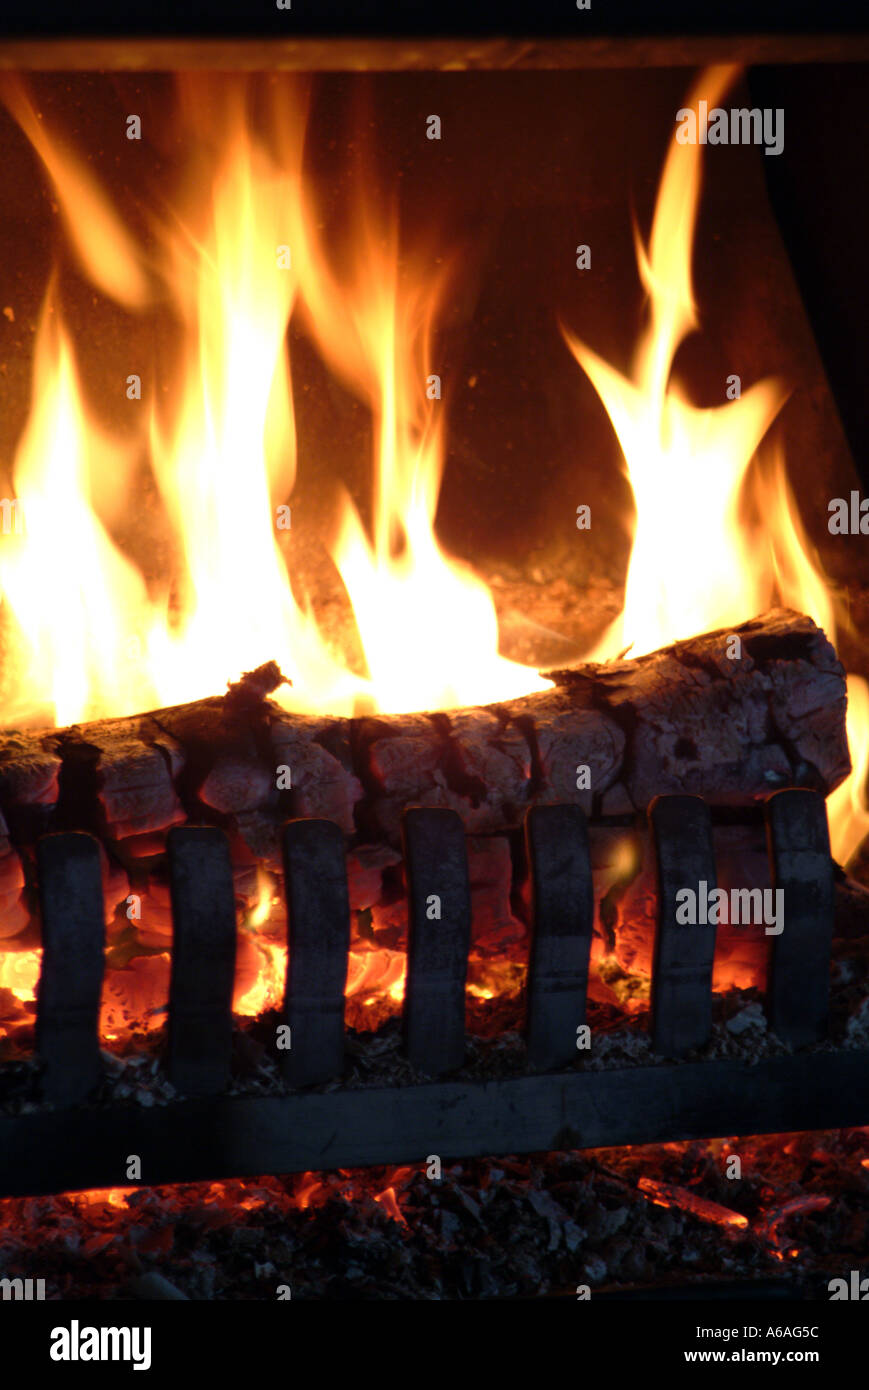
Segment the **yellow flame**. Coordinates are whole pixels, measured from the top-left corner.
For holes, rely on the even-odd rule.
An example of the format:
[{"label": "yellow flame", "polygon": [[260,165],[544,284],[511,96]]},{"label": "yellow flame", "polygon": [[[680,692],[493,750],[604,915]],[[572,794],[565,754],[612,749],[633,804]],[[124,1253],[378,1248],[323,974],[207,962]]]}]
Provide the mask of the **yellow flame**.
[{"label": "yellow flame", "polygon": [[259,865],[256,871],[256,899],[247,916],[247,921],[250,926],[257,928],[261,926],[268,920],[275,895],[275,887],[271,875]]},{"label": "yellow flame", "polygon": [[[834,591],[804,530],[793,494],[788,483],[782,453],[776,449],[772,469],[755,475],[755,493],[760,511],[766,518],[776,588],[783,604],[810,615],[835,645],[841,618],[840,607]],[[866,791],[869,774],[869,686],[863,678],[852,673],[847,675],[847,698],[846,729],[853,771],[827,798],[827,807],[833,856],[843,865],[847,864],[869,832],[869,805]]]},{"label": "yellow flame", "polygon": [[[664,165],[648,251],[635,234],[639,273],[649,299],[649,322],[639,341],[630,375],[623,375],[565,329],[566,342],[598,392],[617,434],[636,504],[636,520],[622,612],[589,655],[602,661],[628,649],[633,657],[700,632],[734,626],[766,609],[773,599],[810,615],[835,643],[837,616],[834,593],[805,535],[779,452],[768,469],[754,468],[748,489],[749,467],[786,394],[776,380],[760,381],[721,407],[701,410],[691,404],[671,375],[677,348],[698,322],[691,281],[691,257],[700,190],[701,144],[679,145],[674,136]],[[848,676],[848,732],[854,772],[828,799],[833,856],[845,862],[869,831],[865,789],[869,754],[869,687],[858,677]],[[691,108],[705,98],[709,110],[717,104],[736,74],[736,68],[718,67],[701,74],[686,103]],[[748,494],[752,494],[758,520],[749,524],[742,514]]]},{"label": "yellow flame", "polygon": [[258,940],[256,944],[261,960],[259,975],[244,995],[233,1000],[233,1012],[245,1017],[254,1017],[269,1009],[279,1008],[283,1000],[287,966],[287,947],[274,942]]},{"label": "yellow flame", "polygon": [[8,660],[15,663],[16,684],[5,700],[5,716],[11,723],[36,708],[46,722],[69,723],[87,714],[98,714],[117,707],[146,708],[153,692],[127,654],[127,643],[145,620],[149,606],[144,579],[109,536],[93,505],[101,469],[124,465],[124,449],[93,425],[84,430],[81,394],[68,337],[58,322],[54,292],[50,287],[35,345],[33,408],[15,457],[14,477],[23,526],[4,535],[0,547],[0,586],[15,627],[7,639]]},{"label": "yellow flame", "polygon": [[[194,149],[190,185],[155,226],[157,249],[148,262],[151,282],[161,283],[177,321],[178,360],[168,401],[153,392],[146,429],[150,463],[163,508],[171,570],[147,580],[112,539],[109,511],[116,512],[131,465],[120,445],[109,448],[77,381],[70,339],[50,289],[35,358],[33,408],[13,473],[25,531],[0,540],[0,573],[5,615],[26,655],[13,679],[9,707],[18,722],[47,723],[123,714],[219,692],[242,672],[274,658],[294,683],[276,696],[290,708],[339,714],[357,709],[408,710],[492,701],[548,686],[537,672],[501,658],[492,595],[469,567],[444,555],[433,533],[443,462],[443,403],[430,407],[424,394],[427,347],[443,287],[423,263],[399,284],[399,246],[394,231],[382,236],[370,200],[359,213],[365,254],[339,282],[331,274],[302,182],[305,92],[290,82],[270,86],[256,120],[246,82],[199,75],[178,78],[179,121]],[[275,520],[295,478],[296,440],[286,335],[302,280],[316,342],[358,385],[373,414],[378,445],[373,463],[374,535],[370,542],[353,505],[343,496],[334,555],[356,615],[368,670],[361,675],[325,641],[309,605],[300,603],[291,586]],[[39,153],[54,183],[81,265],[100,288],[137,307],[146,299],[143,262],[104,196],[73,155],[43,129],[21,83],[9,80],[4,98]]]},{"label": "yellow flame", "polygon": [[[636,504],[636,522],[622,614],[603,636],[593,655],[604,660],[629,647],[632,657],[651,651],[679,638],[741,621],[767,606],[770,578],[758,573],[749,530],[739,523],[738,506],[742,484],[753,453],[783,401],[783,390],[774,380],[757,383],[736,400],[708,410],[692,406],[671,376],[676,350],[698,322],[691,283],[691,255],[699,197],[702,145],[679,145],[674,137],[665,163],[647,252],[635,235],[640,277],[649,297],[649,322],[639,341],[631,374],[624,376],[565,329],[566,341],[603,401],[621,446]],[[687,102],[689,106],[704,97],[713,108],[735,76],[734,68],[720,67],[702,75]]]},{"label": "yellow flame", "polygon": [[8,950],[0,952],[0,988],[8,989],[21,1002],[35,1002],[41,966],[42,950],[16,951]]},{"label": "yellow flame", "polygon": [[[80,264],[102,290],[139,309],[162,287],[177,320],[178,362],[168,403],[142,404],[151,467],[164,511],[171,565],[147,580],[114,537],[136,451],[109,438],[85,400],[53,276],[35,344],[32,410],[14,462],[13,478],[25,526],[0,538],[0,590],[16,668],[5,673],[7,720],[49,723],[126,713],[219,691],[243,670],[275,658],[295,683],[279,697],[294,709],[350,713],[360,706],[405,711],[506,698],[546,687],[536,672],[501,658],[492,595],[472,569],[443,553],[434,529],[444,459],[445,403],[427,388],[434,364],[432,345],[450,271],[433,257],[399,246],[395,212],[383,211],[361,166],[352,238],[336,272],[323,248],[321,224],[303,173],[305,94],[291,83],[273,83],[256,121],[246,83],[189,74],[179,80],[179,125],[195,150],[189,183],[156,229],[156,253],[143,256],[78,158],[47,131],[18,81],[4,83],[4,97],[49,172]],[[638,511],[623,612],[593,654],[603,658],[629,647],[634,656],[703,629],[732,626],[766,607],[773,595],[812,614],[834,639],[836,611],[828,584],[806,544],[781,468],[771,483],[755,477],[762,525],[742,519],[750,461],[785,396],[780,383],[761,380],[718,409],[696,409],[671,375],[677,348],[698,322],[690,274],[700,184],[702,147],[671,141],[648,246],[636,238],[639,273],[649,299],[649,320],[626,376],[566,331],[567,342],[604,401],[622,448]],[[309,606],[293,593],[274,519],[294,480],[297,452],[286,329],[299,308],[322,356],[371,409],[375,436],[371,535],[348,496],[341,494],[332,554],[349,594],[366,657],[362,675],[328,645]],[[857,769],[847,789],[830,800],[837,854],[858,842],[868,824],[859,779],[867,761],[866,687],[850,678],[849,736]],[[715,105],[735,73],[718,67],[701,76],[689,99]]]},{"label": "yellow flame", "polygon": [[444,459],[444,413],[431,347],[436,317],[447,287],[448,272],[435,256],[406,257],[400,269],[396,213],[375,216],[373,197],[359,197],[353,239],[345,250],[338,278],[311,232],[318,220],[311,206],[303,206],[295,233],[302,265],[301,288],[310,329],[325,359],[371,409],[376,424],[373,537],[370,541],[358,512],[346,492],[332,553],[352,603],[371,679],[370,688],[382,709],[408,711],[509,698],[551,685],[529,669],[499,656],[497,619],[490,591],[469,566],[447,556],[436,540],[434,526]]},{"label": "yellow flame", "polygon": [[846,722],[848,740],[852,762],[852,773],[828,798],[827,804],[833,855],[843,865],[847,865],[869,833],[869,804],[866,791],[869,778],[869,684],[862,678],[849,673],[847,680],[848,702]]}]

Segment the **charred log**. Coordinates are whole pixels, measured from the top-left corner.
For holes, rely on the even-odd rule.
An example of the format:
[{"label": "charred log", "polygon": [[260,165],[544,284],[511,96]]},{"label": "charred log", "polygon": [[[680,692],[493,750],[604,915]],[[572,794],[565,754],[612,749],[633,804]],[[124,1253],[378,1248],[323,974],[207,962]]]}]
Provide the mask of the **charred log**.
[{"label": "charred log", "polygon": [[127,872],[143,853],[159,851],[165,830],[184,821],[217,823],[229,831],[239,875],[259,858],[279,865],[278,830],[289,816],[317,816],[338,822],[348,839],[353,908],[389,904],[388,879],[400,855],[400,813],[407,804],[455,808],[490,879],[492,862],[506,860],[497,888],[506,925],[510,919],[511,861],[526,808],[554,800],[580,805],[593,821],[630,827],[659,793],[700,793],[715,807],[750,809],[778,787],[801,784],[827,793],[845,778],[850,766],[845,728],[845,673],[824,633],[806,616],[778,609],[731,630],[705,634],[639,658],[552,671],[553,688],[512,702],[444,712],[351,719],[292,714],[267,697],[283,679],[274,663],[246,676],[225,694],[149,713],[40,732],[10,731],[0,736],[0,807],[9,835],[0,837],[0,892],[15,899],[21,888],[20,850],[27,854],[38,832],[75,828],[93,830]]}]

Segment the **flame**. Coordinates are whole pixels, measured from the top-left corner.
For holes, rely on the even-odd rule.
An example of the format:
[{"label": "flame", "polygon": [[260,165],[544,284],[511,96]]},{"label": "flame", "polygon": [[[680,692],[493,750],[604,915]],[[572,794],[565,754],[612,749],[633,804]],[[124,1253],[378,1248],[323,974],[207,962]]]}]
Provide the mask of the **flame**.
[{"label": "flame", "polygon": [[847,680],[848,702],[846,725],[853,769],[851,774],[829,797],[827,803],[833,856],[845,866],[854,856],[869,832],[869,801],[867,797],[867,783],[869,779],[869,684],[862,678],[849,673]]},{"label": "flame", "polygon": [[[693,407],[671,375],[676,350],[698,322],[691,281],[691,256],[700,189],[701,145],[680,145],[673,139],[665,162],[648,250],[634,231],[640,277],[649,298],[649,323],[641,336],[630,375],[624,376],[564,328],[566,342],[603,401],[621,446],[636,504],[636,521],[622,613],[605,633],[593,655],[604,660],[628,649],[633,657],[655,650],[678,638],[733,624],[766,608],[771,590],[770,576],[757,567],[751,534],[740,522],[738,507],[741,487],[755,450],[785,398],[781,386],[773,380],[756,383],[736,400],[710,410]],[[689,106],[704,97],[713,108],[735,76],[735,68],[719,66],[702,75],[688,99]]]},{"label": "flame", "polygon": [[[121,225],[98,181],[41,121],[20,82],[10,79],[0,89],[51,179],[80,266],[100,289],[138,310],[160,295],[172,304],[178,350],[169,398],[126,404],[142,413],[137,449],[146,452],[160,502],[172,572],[148,577],[112,538],[112,523],[131,503],[133,446],[110,440],[85,399],[75,368],[74,333],[63,320],[54,276],[46,298],[33,367],[33,405],[12,473],[24,531],[0,537],[0,591],[13,645],[26,654],[10,674],[9,711],[16,723],[47,724],[124,714],[213,694],[242,672],[274,658],[294,682],[277,698],[293,709],[346,715],[360,708],[398,711],[493,701],[548,687],[537,672],[501,658],[492,595],[470,567],[445,555],[433,534],[444,456],[444,404],[425,397],[430,342],[446,282],[424,258],[406,275],[395,229],[380,228],[369,199],[360,211],[362,253],[336,282],[323,249],[301,169],[306,112],[304,90],[291,82],[267,85],[256,109],[245,82],[193,74],[178,78],[179,121],[192,147],[190,181],[155,224],[155,250],[146,257]],[[301,291],[312,334],[325,356],[349,376],[372,411],[375,429],[373,540],[369,540],[355,507],[339,490],[334,558],[356,616],[367,669],[361,674],[326,642],[308,602],[300,603],[290,583],[277,516],[294,486],[297,453],[287,333]]]},{"label": "flame", "polygon": [[49,131],[40,112],[36,110],[22,80],[17,74],[3,74],[0,94],[35,150],[52,182],[67,237],[81,268],[97,287],[128,309],[140,310],[150,301],[151,291],[144,258],[101,191],[93,175],[57,134]]},{"label": "flame", "polygon": [[[630,375],[623,375],[563,327],[566,343],[600,395],[618,439],[636,504],[636,520],[622,612],[601,637],[589,657],[604,661],[625,652],[641,655],[697,633],[735,626],[768,608],[773,599],[810,615],[835,644],[838,608],[829,583],[805,536],[779,451],[773,454],[773,467],[749,469],[786,393],[775,379],[759,381],[722,406],[703,410],[691,404],[671,374],[679,344],[699,325],[691,278],[691,260],[700,190],[702,144],[678,144],[674,135],[665,161],[648,249],[634,230],[639,274],[649,301],[648,324],[639,341]],[[854,770],[828,800],[833,856],[846,862],[869,831],[866,779],[869,768],[869,685],[854,675],[848,676],[848,735]],[[697,81],[686,103],[691,108],[704,99],[711,111],[737,75],[736,67],[710,67]],[[748,499],[754,499],[755,522],[746,522],[744,511]]]},{"label": "flame", "polygon": [[275,887],[271,876],[262,866],[257,866],[256,875],[256,900],[247,917],[249,927],[257,928],[261,926],[268,920],[271,908],[275,902]]},{"label": "flame", "polygon": [[431,347],[437,313],[447,288],[447,276],[435,257],[406,258],[400,269],[397,214],[376,218],[372,200],[360,197],[352,241],[337,279],[309,230],[317,221],[310,207],[297,228],[308,324],[325,359],[370,408],[375,422],[376,479],[373,502],[373,540],[369,539],[353,501],[345,492],[332,554],[350,597],[371,678],[369,692],[390,691],[388,709],[401,712],[493,701],[547,688],[552,684],[523,666],[499,656],[497,619],[490,591],[468,566],[446,556],[436,540],[434,524],[444,460],[444,407],[438,399]]},{"label": "flame", "polygon": [[[400,245],[397,218],[360,155],[351,241],[339,258],[326,251],[321,219],[304,172],[305,93],[292,83],[273,84],[255,109],[245,82],[187,74],[178,79],[178,123],[195,152],[189,180],[154,224],[154,250],[146,256],[120,222],[96,177],[46,128],[18,80],[3,79],[1,92],[48,172],[78,265],[100,290],[140,313],[162,297],[172,306],[178,347],[168,400],[142,401],[139,439],[114,439],[89,403],[76,364],[77,326],[65,318],[61,264],[50,277],[35,344],[31,411],[14,458],[13,478],[24,526],[0,536],[0,593],[7,651],[16,655],[4,673],[6,718],[12,723],[58,724],[129,713],[217,692],[242,671],[275,658],[295,684],[277,697],[293,709],[348,715],[360,709],[407,711],[507,699],[548,686],[537,672],[501,658],[492,595],[471,567],[444,553],[434,533],[448,430],[446,403],[435,389],[437,327],[454,270],[421,248]],[[695,407],[672,375],[677,350],[699,321],[690,277],[703,149],[672,140],[647,246],[636,233],[637,260],[650,311],[629,373],[623,374],[565,329],[568,346],[597,389],[620,441],[638,512],[622,613],[590,655],[604,660],[628,648],[635,656],[705,629],[735,626],[778,600],[811,615],[834,642],[840,617],[836,597],[805,535],[779,452],[763,467],[759,449],[786,396],[781,383],[764,379],[714,410]],[[320,463],[296,434],[287,328],[298,318],[326,363],[370,410],[374,428],[370,532],[349,495],[338,487],[331,554],[351,603],[364,653],[364,671],[326,641],[310,603],[294,591],[275,514],[291,494],[297,468]],[[828,802],[834,854],[845,863],[868,833],[869,685],[851,675],[847,729],[855,771]],[[247,1017],[280,1005],[287,970],[287,947],[255,932],[268,923],[274,884],[262,869],[247,920],[262,967],[234,1008]],[[138,482],[145,454],[162,510],[168,563],[164,573],[146,575],[117,538]],[[346,995],[402,1001],[407,959],[400,951],[353,949]],[[24,1003],[35,998],[39,952],[0,954],[0,983]],[[716,67],[700,77],[688,101],[716,105],[736,70]],[[504,989],[494,972],[469,983],[469,992],[485,1002]]]},{"label": "flame", "polygon": [[345,992],[347,997],[371,995],[372,991],[376,994],[385,994],[394,1002],[400,1002],[403,997],[406,974],[406,953],[383,948],[363,950],[352,950],[349,955],[347,984]]},{"label": "flame", "polygon": [[[293,705],[313,709],[344,708],[360,682],[328,653],[312,616],[300,608],[291,589],[275,528],[273,486],[288,494],[294,480],[296,445],[290,378],[284,342],[297,293],[297,269],[288,238],[300,192],[303,109],[295,108],[287,114],[296,140],[285,141],[281,165],[252,134],[243,87],[227,85],[220,127],[199,149],[212,158],[210,197],[194,206],[177,227],[172,221],[161,227],[165,280],[182,323],[183,344],[178,397],[167,411],[154,410],[149,441],[154,472],[181,553],[180,614],[174,626],[165,622],[152,633],[149,662],[162,699],[173,703],[224,687],[230,670],[245,670],[274,657],[295,681]],[[203,142],[206,136],[195,116],[197,92],[204,100],[209,88],[200,78],[182,78],[181,105]]]},{"label": "flame", "polygon": [[7,988],[21,1003],[34,1002],[40,975],[42,950],[38,950],[17,951],[7,950],[0,953],[0,988]]},{"label": "flame", "polygon": [[[345,998],[362,997],[363,1004],[375,1003],[384,994],[394,1003],[400,1003],[403,998],[406,978],[406,953],[382,948],[357,949],[349,951]],[[288,951],[286,944],[257,937],[255,944],[260,956],[260,968],[256,979],[243,994],[234,996],[233,1011],[242,1017],[255,1017],[266,1010],[280,1008],[283,1001],[287,973]]]},{"label": "flame", "polygon": [[[842,621],[841,606],[804,531],[794,497],[788,483],[782,453],[776,449],[771,472],[757,474],[754,486],[759,508],[767,517],[776,587],[785,605],[808,613],[834,644]],[[841,864],[847,864],[869,832],[869,802],[867,798],[867,779],[869,775],[869,684],[861,677],[851,673],[847,677],[847,695],[846,730],[852,763],[852,773],[828,796],[827,805],[832,853]]]},{"label": "flame", "polygon": [[6,717],[13,723],[35,708],[46,722],[70,723],[86,712],[140,704],[143,692],[135,665],[124,659],[125,646],[142,621],[148,605],[146,586],[138,570],[118,549],[93,506],[103,470],[127,464],[125,451],[96,427],[84,429],[84,409],[70,341],[61,324],[53,284],[46,298],[35,344],[33,408],[15,456],[14,479],[24,525],[4,536],[0,548],[0,582],[9,629],[6,644],[11,665],[14,652],[15,686],[6,700]]},{"label": "flame", "polygon": [[257,940],[256,946],[261,958],[259,972],[255,981],[243,995],[234,997],[233,1012],[245,1017],[254,1017],[269,1009],[279,1008],[282,1003],[286,978],[288,952],[286,945],[268,941]]},{"label": "flame", "polygon": [[303,1211],[309,1208],[312,1198],[323,1186],[320,1175],[309,1172],[302,1174],[295,1192],[295,1201],[299,1210]]}]

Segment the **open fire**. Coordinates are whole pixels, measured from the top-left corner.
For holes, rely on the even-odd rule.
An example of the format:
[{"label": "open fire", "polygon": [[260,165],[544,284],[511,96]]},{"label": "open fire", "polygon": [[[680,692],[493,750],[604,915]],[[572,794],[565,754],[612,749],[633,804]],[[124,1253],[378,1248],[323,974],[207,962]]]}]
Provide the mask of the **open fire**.
[{"label": "open fire", "polygon": [[[113,1122],[171,1135],[176,1092],[161,1066],[174,943],[166,831],[204,820],[226,832],[237,913],[231,1105],[267,1097],[255,1120],[271,1143],[267,1106],[283,1085],[273,1046],[288,973],[286,886],[274,827],[291,815],[331,818],[345,833],[352,931],[346,983],[343,1105],[356,1087],[403,1087],[408,1063],[396,1036],[408,975],[408,919],[398,817],[407,803],[459,808],[465,822],[474,924],[466,987],[467,1056],[458,1084],[522,1077],[529,926],[533,851],[518,831],[529,804],[578,800],[589,817],[595,920],[586,1009],[600,1066],[618,1078],[652,1060],[647,1034],[656,902],[646,807],[658,790],[709,793],[720,885],[769,882],[757,808],[770,789],[797,783],[826,791],[833,855],[847,865],[869,833],[869,684],[849,674],[846,773],[841,668],[808,617],[855,662],[862,643],[802,524],[776,420],[789,394],[786,380],[755,379],[704,405],[684,376],[701,322],[692,276],[705,146],[670,141],[648,235],[633,231],[645,315],[625,370],[573,305],[559,306],[560,349],[580,391],[590,381],[617,437],[635,514],[620,518],[632,541],[620,613],[595,614],[594,632],[569,653],[586,674],[539,668],[501,629],[496,579],[440,540],[439,504],[462,455],[451,451],[455,376],[444,370],[441,337],[467,269],[462,237],[409,237],[397,192],[385,194],[367,111],[358,111],[334,189],[315,176],[307,142],[317,136],[312,89],[286,75],[250,78],[176,74],[168,177],[131,220],[95,172],[88,141],[69,136],[21,79],[0,75],[0,97],[37,158],[61,234],[35,333],[28,418],[13,454],[0,538],[0,801],[0,1039],[8,1155],[18,1153],[14,1119],[42,1121],[30,1087],[41,948],[33,845],[45,829],[87,828],[100,839],[107,945],[99,1023],[104,1069],[93,1107]],[[491,1295],[681,1282],[683,1262],[704,1278],[780,1278],[812,1297],[866,1248],[867,1130],[710,1140],[602,1149],[448,1163],[436,1186],[419,1162],[190,1184],[103,1187],[58,1197],[0,1199],[0,1275],[31,1272],[30,1247],[45,1250],[52,1298],[128,1282],[132,1297],[274,1297],[288,1267],[306,1270],[292,1297]],[[798,1090],[762,1008],[770,943],[724,924],[716,939],[711,1064],[725,1107],[741,1064],[760,1062],[769,1089]],[[97,408],[86,368],[89,324],[70,279],[117,308],[135,328],[157,309],[172,323],[163,361],[119,360],[117,404]],[[330,480],[299,408],[311,363],[369,422],[369,495]],[[835,943],[832,1048],[865,1048],[869,954],[856,938]],[[322,473],[318,536],[329,556],[325,586],[303,561],[296,477]],[[739,80],[736,68],[714,67],[697,78],[685,105],[711,111]],[[731,680],[720,649],[738,628],[759,682]],[[650,735],[649,771],[641,775],[628,733],[640,708]],[[775,661],[783,669],[762,730],[748,732]],[[697,671],[713,692],[700,714],[679,685]],[[502,470],[510,444],[491,420],[491,469]],[[738,729],[704,764],[715,720]],[[672,707],[692,711],[678,739],[665,727]],[[5,1191],[57,1191],[44,1174]],[[566,1125],[547,1147],[590,1143]],[[718,1134],[716,1114],[679,1134]],[[124,1182],[118,1165],[87,1180]],[[726,760],[741,740],[752,756]]]},{"label": "open fire", "polygon": [[[397,208],[378,197],[375,164],[363,143],[354,145],[345,236],[330,242],[304,162],[307,93],[300,84],[180,75],[175,121],[192,153],[189,166],[141,236],[126,228],[81,154],[49,127],[23,84],[5,77],[2,97],[40,159],[64,229],[65,247],[49,277],[33,358],[31,412],[14,459],[14,522],[0,539],[6,725],[33,731],[120,716],[208,696],[272,659],[290,679],[272,697],[297,714],[362,717],[504,702],[553,687],[537,670],[501,655],[495,603],[481,574],[444,551],[434,532],[450,419],[433,349],[453,270],[431,247],[402,245]],[[636,231],[637,262],[649,309],[630,371],[622,374],[565,325],[563,338],[605,405],[620,444],[636,510],[623,610],[584,654],[593,662],[638,656],[711,629],[732,628],[777,603],[810,615],[833,641],[844,616],[803,531],[780,451],[767,435],[787,393],[780,381],[758,381],[714,409],[695,406],[672,372],[678,348],[698,324],[691,271],[703,152],[672,139],[647,245]],[[328,368],[364,402],[373,422],[370,527],[348,493],[336,492],[329,551],[353,614],[352,632],[336,642],[293,572],[289,544],[296,459],[312,466],[295,426],[288,328],[300,324]],[[135,433],[116,438],[90,402],[77,366],[77,338],[86,330],[63,307],[63,263],[70,254],[96,290],[134,314],[168,300],[177,326],[177,358],[165,400],[154,392]],[[119,832],[105,877],[111,937],[102,1013],[103,1040],[123,1046],[133,1031],[160,1027],[170,980],[168,890],[156,877],[136,891],[131,866],[161,851],[161,834]],[[274,865],[247,847],[235,878],[241,920],[234,1011],[252,1018],[278,1003],[286,972],[285,920]],[[399,914],[361,894],[347,985],[348,1021],[369,1027],[400,1010],[406,960]],[[3,885],[0,1034],[26,1036],[40,967],[21,862],[10,848]],[[869,758],[869,691],[860,676],[850,676],[847,726],[854,771],[828,798],[834,857],[846,863],[869,829],[864,789]],[[472,952],[469,994],[484,1033],[487,1006],[517,997],[522,983],[520,903],[501,873],[502,919],[494,939]],[[119,516],[134,505],[144,466],[157,501],[161,539],[157,568],[126,551],[116,538]],[[643,961],[627,981],[604,932],[593,944],[593,992],[629,1011],[645,1006]],[[615,831],[601,900],[636,872],[634,841]],[[686,101],[715,107],[737,75],[732,68],[704,72]],[[736,966],[716,975],[716,988],[759,981]],[[141,397],[140,375],[126,376],[127,400]],[[397,878],[396,857],[373,867]]]},{"label": "open fire", "polygon": [[[72,249],[97,288],[135,310],[159,294],[169,296],[181,329],[177,385],[168,404],[156,401],[142,430],[174,559],[150,589],[143,574],[111,538],[111,510],[129,505],[133,446],[110,441],[85,401],[75,368],[75,327],[64,322],[52,276],[38,333],[33,375],[33,409],[12,474],[23,532],[3,539],[2,583],[11,650],[22,657],[8,684],[7,723],[69,722],[125,714],[213,694],[239,675],[274,658],[294,682],[276,695],[289,709],[350,714],[359,708],[404,711],[491,701],[546,687],[537,673],[500,658],[494,605],[483,581],[441,551],[433,530],[443,458],[443,410],[431,371],[431,334],[447,277],[428,257],[400,258],[395,216],[384,216],[361,187],[348,252],[334,271],[318,232],[318,215],[301,173],[305,105],[290,84],[269,85],[269,128],[256,132],[245,87],[180,77],[178,117],[199,161],[208,160],[154,230],[157,250],[148,256],[119,224],[107,197],[43,128],[25,92],[9,83],[8,105],[40,154],[69,229],[88,223],[87,240],[72,232]],[[303,316],[326,362],[366,401],[376,422],[372,542],[349,498],[338,499],[333,561],[347,588],[364,651],[364,673],[353,671],[346,652],[331,652],[312,611],[295,598],[279,541],[290,526],[297,446],[286,336],[294,311]]]}]

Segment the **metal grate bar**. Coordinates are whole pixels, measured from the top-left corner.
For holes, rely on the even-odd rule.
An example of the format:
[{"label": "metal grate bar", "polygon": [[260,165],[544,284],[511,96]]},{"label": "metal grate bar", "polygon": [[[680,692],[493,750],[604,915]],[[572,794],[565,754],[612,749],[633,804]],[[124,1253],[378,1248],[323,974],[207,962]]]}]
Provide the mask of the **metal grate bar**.
[{"label": "metal grate bar", "polygon": [[408,958],[404,1016],[405,1049],[412,1064],[432,1076],[438,1076],[462,1066],[465,1047],[465,989],[471,930],[470,888],[464,827],[456,811],[437,808],[416,808],[405,811],[402,822],[408,895]]},{"label": "metal grate bar", "polygon": [[225,1089],[229,1083],[232,1051],[232,1004],[236,943],[236,918],[231,865],[227,837],[218,827],[174,827],[167,836],[173,928],[169,1010],[169,1077],[180,1092],[187,1095],[214,1095]]},{"label": "metal grate bar", "polygon": [[99,1080],[102,1072],[98,1027],[101,988],[104,973],[105,933],[100,851],[97,839],[84,832],[50,834],[40,839],[37,849],[38,885],[42,919],[43,958],[38,990],[36,1045],[44,1067],[43,1096],[58,1106],[72,1105],[83,1101]]},{"label": "metal grate bar", "polygon": [[771,796],[765,804],[765,811],[773,890],[782,892],[780,929],[774,937],[766,1004],[770,1028],[785,1042],[798,1047],[822,1040],[828,1032],[830,969],[834,912],[834,879],[825,802],[815,791],[787,788]]},{"label": "metal grate bar", "polygon": [[288,975],[283,1022],[289,1026],[288,1047],[279,1047],[283,1074],[289,1085],[303,1086],[326,1081],[342,1075],[344,1059],[344,998],[350,941],[350,913],[343,833],[337,824],[323,819],[297,819],[286,825],[283,836],[283,855],[288,916]]},{"label": "metal grate bar", "polygon": [[525,830],[532,889],[532,939],[529,963],[527,1038],[529,1061],[539,1071],[566,1065],[576,1057],[577,1028],[585,1022],[589,959],[594,915],[594,898],[586,817],[578,805],[548,805],[531,808],[526,815]]},{"label": "metal grate bar", "polygon": [[649,809],[654,838],[658,872],[658,922],[655,941],[652,983],[652,1045],[656,1052],[677,1058],[708,1042],[712,1026],[712,975],[716,927],[707,923],[684,924],[677,920],[677,892],[690,887],[699,897],[717,887],[709,807],[700,797],[669,795],[656,798]]}]

